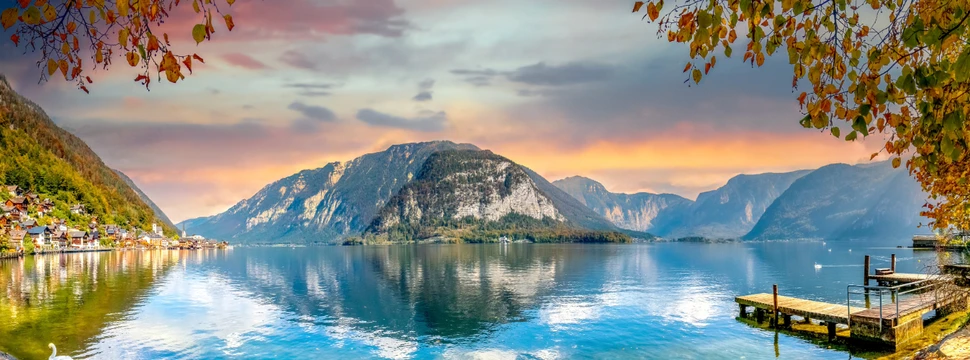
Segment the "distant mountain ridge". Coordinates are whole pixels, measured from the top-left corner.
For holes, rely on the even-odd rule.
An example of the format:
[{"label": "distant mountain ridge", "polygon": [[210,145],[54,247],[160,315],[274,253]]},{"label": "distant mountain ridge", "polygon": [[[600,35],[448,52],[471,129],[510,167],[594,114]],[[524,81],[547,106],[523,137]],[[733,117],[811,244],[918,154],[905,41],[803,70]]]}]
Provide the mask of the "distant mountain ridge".
[{"label": "distant mountain ridge", "polygon": [[573,176],[555,181],[551,183],[575,198],[581,203],[607,219],[620,228],[646,232],[654,232],[666,224],[674,221],[676,217],[685,212],[693,202],[678,195],[670,194],[655,194],[642,192],[633,194],[614,193],[607,191],[603,185],[591,179],[579,176]]},{"label": "distant mountain ridge", "polygon": [[[454,143],[447,141],[428,142],[394,145],[383,151],[364,155],[345,163],[335,162],[318,169],[306,170],[269,184],[250,198],[240,202],[225,212],[214,216],[187,220],[177,226],[185,226],[187,232],[200,234],[207,237],[239,242],[335,242],[342,238],[359,234],[369,226],[388,201],[417,176],[428,158],[436,153],[450,151],[481,151],[475,145]],[[590,229],[617,229],[613,224],[596,214],[531,171],[522,167],[516,174],[516,179],[526,179],[543,194],[544,202],[557,204],[556,213],[569,222]],[[520,166],[510,162],[483,175],[493,177],[503,175],[503,171]]]},{"label": "distant mountain ridge", "polygon": [[[583,206],[554,186],[539,184],[543,179],[512,161],[486,150],[447,150],[431,154],[414,179],[403,187],[378,213],[367,232],[377,234],[387,233],[391,241],[412,240],[447,235],[465,236],[472,232],[528,230],[581,229],[604,230],[617,230],[612,224]],[[478,240],[478,236],[466,236]],[[522,234],[529,237],[535,234]]]},{"label": "distant mountain ridge", "polygon": [[904,169],[893,169],[888,161],[857,165],[835,164],[822,167],[796,181],[769,207],[750,233],[744,238],[758,240],[820,238],[852,239],[857,238],[907,238],[917,231],[920,223],[926,224],[929,220],[918,215],[926,198],[919,185]]},{"label": "distant mountain ridge", "polygon": [[[857,165],[833,164],[814,170],[736,176],[718,189],[700,194],[695,202],[689,200],[676,206],[648,208],[630,201],[638,196],[649,199],[660,195],[646,193],[628,194],[612,193],[593,180],[580,177],[568,177],[554,183],[621,228],[642,230],[667,238],[696,237],[758,240],[819,239],[906,238],[919,231],[917,226],[930,221],[918,215],[927,196],[904,169],[893,169],[888,161]],[[630,219],[651,221],[646,226]]]},{"label": "distant mountain ridge", "polygon": [[718,189],[701,193],[695,201],[671,194],[655,194],[642,192],[634,194],[613,193],[606,190],[603,185],[591,179],[576,176],[558,180],[554,184],[573,196],[621,228],[649,232],[659,236],[671,238],[689,237],[736,238],[747,234],[759,219],[766,208],[796,179],[804,175],[809,171],[786,172],[736,176]]},{"label": "distant mountain ridge", "polygon": [[317,169],[303,171],[269,184],[250,198],[217,215],[183,221],[178,226],[207,237],[239,242],[338,242],[342,239],[362,234],[396,234],[407,240],[455,233],[449,229],[471,226],[481,229],[530,228],[564,228],[623,232],[646,240],[656,235],[670,239],[689,237],[744,239],[845,238],[910,235],[921,220],[917,215],[926,197],[906,172],[888,167],[885,162],[860,165],[835,164],[816,169],[780,173],[744,174],[733,177],[724,186],[700,194],[695,201],[672,194],[614,194],[592,179],[571,176],[551,183],[530,169],[470,144],[435,141],[390,146],[387,150],[365,155],[344,163],[334,162]]}]

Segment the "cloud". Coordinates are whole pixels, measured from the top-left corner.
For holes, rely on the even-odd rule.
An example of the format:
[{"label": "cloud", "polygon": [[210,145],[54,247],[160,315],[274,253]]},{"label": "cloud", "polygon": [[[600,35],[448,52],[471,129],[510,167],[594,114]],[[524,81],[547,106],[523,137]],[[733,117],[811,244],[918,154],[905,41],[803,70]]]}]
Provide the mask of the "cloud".
[{"label": "cloud", "polygon": [[313,70],[317,69],[317,64],[309,59],[306,55],[301,52],[294,50],[288,50],[283,53],[279,59],[282,62],[293,67],[308,70]]},{"label": "cloud", "polygon": [[331,122],[337,119],[336,118],[335,114],[327,108],[321,106],[307,105],[298,101],[291,104],[286,108],[299,112],[307,119],[323,122]]},{"label": "cloud", "polygon": [[236,52],[238,53],[230,53],[222,55],[223,59],[227,62],[233,65],[244,68],[254,70],[266,69],[268,66],[261,62],[245,54]]},{"label": "cloud", "polygon": [[447,122],[447,116],[445,112],[423,112],[420,116],[410,119],[379,112],[369,108],[365,108],[358,111],[356,116],[358,120],[373,126],[395,128],[425,132],[436,132],[444,129]]},{"label": "cloud", "polygon": [[323,84],[301,83],[292,83],[284,85],[284,87],[293,88],[299,89],[301,91],[298,94],[302,96],[328,96],[332,94],[329,90],[336,86],[332,84]]},{"label": "cloud", "polygon": [[544,62],[540,62],[535,64],[521,67],[505,75],[511,81],[533,85],[552,86],[559,86],[602,81],[609,79],[614,73],[614,68],[608,65],[588,62],[574,62],[561,65],[548,65]]},{"label": "cloud", "polygon": [[463,77],[463,80],[477,87],[489,86],[494,77],[500,74],[499,72],[493,69],[489,69],[456,69],[450,70],[450,73]]},{"label": "cloud", "polygon": [[430,101],[433,97],[432,89],[434,85],[435,81],[432,79],[428,79],[421,81],[418,85],[419,93],[411,99],[418,102]]},{"label": "cloud", "polygon": [[[312,39],[333,35],[345,35],[368,34],[386,37],[399,37],[412,27],[411,23],[403,17],[405,11],[392,0],[317,1],[313,0],[290,0],[286,1],[251,1],[239,2],[232,7],[232,14],[239,27],[233,33],[240,32],[239,39],[282,38],[289,40]],[[185,16],[189,19],[196,19],[192,16]]]}]

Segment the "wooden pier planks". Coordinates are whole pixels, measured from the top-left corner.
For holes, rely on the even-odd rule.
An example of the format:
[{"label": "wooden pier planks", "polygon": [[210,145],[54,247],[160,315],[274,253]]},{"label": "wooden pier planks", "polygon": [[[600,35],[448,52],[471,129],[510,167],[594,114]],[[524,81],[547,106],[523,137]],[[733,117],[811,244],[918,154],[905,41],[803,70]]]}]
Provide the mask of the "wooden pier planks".
[{"label": "wooden pier planks", "polygon": [[868,275],[868,278],[872,280],[901,283],[907,283],[925,280],[939,280],[943,281],[948,280],[948,276],[944,275],[917,274],[909,273],[891,273],[893,274],[877,275]]},{"label": "wooden pier planks", "polygon": [[[784,296],[778,296],[778,310],[783,314],[793,315],[833,323],[848,324],[849,312],[855,313],[865,309],[859,308],[852,308],[850,311],[846,306]],[[771,311],[773,308],[773,295],[766,293],[756,294],[736,297],[735,301],[739,304]]]},{"label": "wooden pier planks", "polygon": [[[897,305],[894,303],[883,304],[881,314],[882,319],[891,323],[889,324],[895,324],[899,318],[904,318],[913,314],[918,314],[921,316],[925,313],[947,305],[959,298],[953,294],[946,295],[942,294],[938,296],[931,292],[909,296],[898,303],[899,314],[896,313]],[[876,305],[875,307],[861,311],[852,314],[852,321],[862,321],[874,323],[878,323],[880,316],[880,308]]]}]

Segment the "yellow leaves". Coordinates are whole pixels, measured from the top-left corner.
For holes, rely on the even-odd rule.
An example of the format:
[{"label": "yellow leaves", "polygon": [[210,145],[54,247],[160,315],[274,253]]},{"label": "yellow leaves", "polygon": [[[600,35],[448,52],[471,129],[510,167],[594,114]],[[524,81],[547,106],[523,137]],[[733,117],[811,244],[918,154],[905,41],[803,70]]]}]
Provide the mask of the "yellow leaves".
[{"label": "yellow leaves", "polygon": [[702,76],[702,74],[700,70],[698,69],[694,69],[692,73],[692,77],[696,85],[701,80]]},{"label": "yellow leaves", "polygon": [[164,55],[159,67],[159,71],[163,71],[166,73],[166,77],[170,82],[175,83],[180,79],[184,78],[180,71],[181,67],[180,67],[179,63],[172,52],[168,52]]},{"label": "yellow leaves", "polygon": [[227,14],[224,17],[228,30],[231,31],[234,27],[234,23],[232,18],[231,15]]},{"label": "yellow leaves", "polygon": [[201,11],[198,1],[199,0],[193,0],[193,9],[195,13],[200,13]]},{"label": "yellow leaves", "polygon": [[116,2],[117,6],[117,10],[120,17],[125,18],[129,17],[129,0],[117,0]]},{"label": "yellow leaves", "polygon": [[193,38],[197,43],[198,44],[205,40],[206,34],[206,26],[202,24],[197,24],[193,27],[192,32],[192,36]]},{"label": "yellow leaves", "polygon": [[48,59],[47,65],[48,69],[48,76],[50,76],[54,74],[57,70],[58,66],[57,62],[53,59]]},{"label": "yellow leaves", "polygon": [[[234,4],[235,0],[226,0],[228,4],[228,5],[232,6]],[[636,12],[636,10],[633,11]]]},{"label": "yellow leaves", "polygon": [[23,22],[28,25],[36,25],[40,24],[41,20],[41,15],[40,10],[33,6],[30,6],[21,16]]},{"label": "yellow leaves", "polygon": [[160,49],[160,46],[157,38],[153,35],[149,34],[149,39],[146,46],[146,51],[152,52]]},{"label": "yellow leaves", "polygon": [[659,16],[659,11],[660,9],[652,2],[648,4],[647,9],[647,13],[651,21],[652,21],[656,20]]},{"label": "yellow leaves", "polygon": [[70,47],[68,43],[67,42],[63,42],[61,48],[61,52],[66,55],[70,52]]},{"label": "yellow leaves", "polygon": [[48,22],[56,20],[57,14],[56,10],[53,6],[48,3],[43,6],[43,13],[44,19]]},{"label": "yellow leaves", "polygon": [[756,56],[756,62],[759,67],[763,65],[765,60],[765,58],[764,53],[760,53],[760,51]]},{"label": "yellow leaves", "polygon": [[68,64],[66,60],[62,59],[57,63],[62,74],[66,79],[67,76]]},{"label": "yellow leaves", "polygon": [[118,42],[121,47],[126,48],[127,48],[128,39],[129,35],[129,30],[126,28],[123,29],[118,32]]},{"label": "yellow leaves", "polygon": [[102,51],[99,50],[95,52],[95,59],[96,63],[100,64],[101,63],[104,61],[104,56]]},{"label": "yellow leaves", "polygon": [[126,55],[126,60],[128,61],[129,65],[133,67],[138,65],[137,64],[139,63],[140,57],[138,53],[133,51],[129,51]]},{"label": "yellow leaves", "polygon": [[896,157],[892,159],[892,167],[894,168],[898,168],[901,164],[901,159],[898,157]]},{"label": "yellow leaves", "polygon": [[9,8],[0,13],[0,24],[3,28],[5,31],[15,24],[19,15],[19,11],[15,8]]},{"label": "yellow leaves", "polygon": [[804,75],[805,67],[801,64],[795,64],[794,67],[794,76],[797,78],[802,78]]},{"label": "yellow leaves", "polygon": [[67,33],[72,34],[73,34],[77,27],[77,25],[75,22],[71,21],[66,25]]}]

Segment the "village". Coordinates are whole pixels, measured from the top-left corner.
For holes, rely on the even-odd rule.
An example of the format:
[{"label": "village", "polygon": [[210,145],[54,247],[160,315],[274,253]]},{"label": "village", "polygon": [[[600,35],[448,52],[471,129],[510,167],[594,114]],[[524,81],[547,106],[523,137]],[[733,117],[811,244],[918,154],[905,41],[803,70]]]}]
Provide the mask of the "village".
[{"label": "village", "polygon": [[53,216],[56,202],[15,185],[3,185],[0,190],[6,199],[0,203],[0,257],[22,256],[33,253],[37,254],[57,252],[103,251],[132,249],[136,250],[159,249],[184,250],[223,248],[228,247],[228,243],[207,239],[200,235],[187,235],[183,229],[180,235],[166,237],[161,226],[153,222],[151,231],[114,224],[101,224],[96,216],[88,214],[84,204],[79,203],[68,206],[72,217],[85,219],[86,225]]}]

